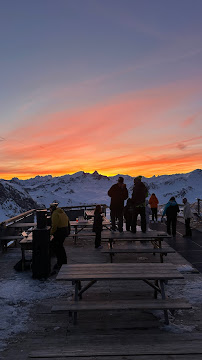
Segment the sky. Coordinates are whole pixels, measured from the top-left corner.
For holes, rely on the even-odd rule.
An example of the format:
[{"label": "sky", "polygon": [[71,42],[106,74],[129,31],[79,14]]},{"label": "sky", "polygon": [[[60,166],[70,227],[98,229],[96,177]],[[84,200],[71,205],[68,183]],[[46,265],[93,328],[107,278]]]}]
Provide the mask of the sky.
[{"label": "sky", "polygon": [[49,175],[58,176],[83,171],[92,173],[96,170],[103,175],[127,174],[133,176],[142,175],[147,177],[164,174],[185,173],[201,167],[202,161],[202,25],[201,17],[202,9],[202,0],[25,0],[0,0],[0,41],[1,45],[0,68],[0,178],[7,179],[14,177],[24,179],[40,175]]}]

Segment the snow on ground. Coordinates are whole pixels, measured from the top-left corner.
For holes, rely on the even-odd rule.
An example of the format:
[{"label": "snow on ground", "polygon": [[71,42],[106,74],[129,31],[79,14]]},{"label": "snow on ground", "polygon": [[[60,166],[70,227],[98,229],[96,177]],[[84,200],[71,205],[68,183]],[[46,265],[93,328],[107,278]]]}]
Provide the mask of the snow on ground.
[{"label": "snow on ground", "polygon": [[30,278],[30,273],[22,272],[24,273],[18,273],[8,280],[4,280],[0,279],[1,288],[0,297],[0,312],[1,316],[0,329],[0,352],[6,347],[6,343],[9,337],[16,335],[21,332],[26,331],[29,320],[29,312],[31,307],[38,302],[44,299],[60,297],[64,295],[70,296],[72,292],[72,286],[63,286],[63,282],[57,282],[53,279],[49,279],[45,281]]},{"label": "snow on ground", "polygon": [[[192,306],[192,310],[178,310],[174,313],[179,314],[185,314],[189,311],[191,314],[195,311],[199,311],[198,306],[202,304],[202,278],[201,276],[194,281],[186,280],[180,284],[178,280],[173,281],[169,281],[167,285],[165,285],[165,291],[167,296],[173,299],[183,298],[189,302]],[[152,311],[153,315],[158,318],[158,319],[162,325],[160,328],[161,330],[173,333],[180,333],[191,332],[196,329],[196,326],[193,322],[191,325],[183,324],[183,320],[181,320],[181,323],[175,323],[175,316],[168,312],[169,321],[169,325],[164,325],[164,316],[162,311]],[[189,265],[181,265],[176,268],[182,273],[192,273],[194,269]]]}]

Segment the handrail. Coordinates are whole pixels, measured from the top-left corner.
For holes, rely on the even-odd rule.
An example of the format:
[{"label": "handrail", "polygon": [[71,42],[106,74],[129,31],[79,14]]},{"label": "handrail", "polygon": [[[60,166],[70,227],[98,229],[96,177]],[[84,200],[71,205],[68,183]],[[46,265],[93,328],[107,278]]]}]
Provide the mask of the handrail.
[{"label": "handrail", "polygon": [[9,225],[7,224],[12,223],[18,220],[22,219],[26,217],[30,214],[35,212],[36,210],[37,209],[32,209],[28,211],[20,214],[14,217],[10,218],[9,219],[4,221],[0,223],[0,225]]},{"label": "handrail", "polygon": [[[95,208],[97,204],[93,204],[89,205],[85,205],[71,206],[62,206],[63,209],[70,209],[68,210],[73,209],[84,208],[86,211],[86,208],[91,207]],[[108,208],[109,207],[105,204],[98,204],[102,206],[100,207],[104,207]]]},{"label": "handrail", "polygon": [[[26,217],[31,214],[36,212],[37,209],[32,209],[28,211],[20,214],[14,217],[8,219],[4,221],[0,222],[0,226],[9,226],[9,224],[13,223]],[[97,204],[90,204],[92,205],[87,205],[69,206],[63,206],[62,208],[67,210],[74,209],[82,209],[82,207],[85,211],[88,208],[95,208]],[[108,206],[105,204],[101,204],[101,207],[103,207],[107,208]]]}]

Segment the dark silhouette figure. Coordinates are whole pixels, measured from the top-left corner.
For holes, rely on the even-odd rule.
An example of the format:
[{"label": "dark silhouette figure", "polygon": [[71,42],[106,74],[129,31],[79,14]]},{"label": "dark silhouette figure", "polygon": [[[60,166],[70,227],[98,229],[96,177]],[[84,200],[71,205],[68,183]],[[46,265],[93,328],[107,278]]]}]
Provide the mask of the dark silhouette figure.
[{"label": "dark silhouette figure", "polygon": [[132,221],[133,207],[133,203],[131,198],[128,198],[126,205],[124,208],[124,216],[126,223],[126,230],[129,231],[131,230]]},{"label": "dark silhouette figure", "polygon": [[183,200],[184,206],[183,213],[185,221],[185,235],[184,233],[183,237],[191,237],[192,235],[192,231],[190,226],[190,222],[192,217],[192,214],[189,202],[188,203],[187,198],[184,198]]},{"label": "dark silhouette figure", "polygon": [[112,231],[116,231],[116,219],[118,219],[118,228],[119,232],[123,232],[123,216],[124,202],[128,197],[128,191],[125,184],[124,185],[124,181],[123,177],[119,177],[118,182],[117,184],[112,185],[108,192],[108,196],[112,197],[111,198],[111,201],[110,206],[111,214],[110,212],[111,217]]},{"label": "dark silhouette figure", "polygon": [[95,248],[102,248],[101,243],[101,239],[102,225],[102,221],[103,219],[101,213],[102,215],[102,209],[100,205],[96,205],[96,207],[94,213],[94,218],[93,229],[93,233],[94,231],[96,235],[95,238]]},{"label": "dark silhouette figure", "polygon": [[134,179],[134,184],[132,196],[133,206],[132,226],[131,232],[136,233],[137,219],[139,213],[141,217],[141,229],[144,234],[146,231],[146,223],[145,204],[145,200],[148,195],[148,191],[147,188],[141,180],[143,176],[139,176]]},{"label": "dark silhouette figure", "polygon": [[165,206],[162,217],[162,219],[165,214],[167,217],[167,232],[170,236],[171,234],[171,228],[172,230],[172,236],[175,237],[176,235],[176,229],[177,219],[177,215],[180,210],[179,211],[179,207],[175,199],[175,197],[171,197],[169,201]]}]

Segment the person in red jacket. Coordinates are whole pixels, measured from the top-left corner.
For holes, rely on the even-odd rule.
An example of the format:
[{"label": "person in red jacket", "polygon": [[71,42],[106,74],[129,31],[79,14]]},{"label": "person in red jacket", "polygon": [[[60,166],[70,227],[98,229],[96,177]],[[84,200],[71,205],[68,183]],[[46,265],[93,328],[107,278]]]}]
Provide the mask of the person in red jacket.
[{"label": "person in red jacket", "polygon": [[152,194],[149,200],[149,204],[151,208],[152,214],[152,220],[154,223],[154,217],[157,223],[157,213],[158,203],[159,203],[158,199],[155,194],[156,193],[152,193]]}]

